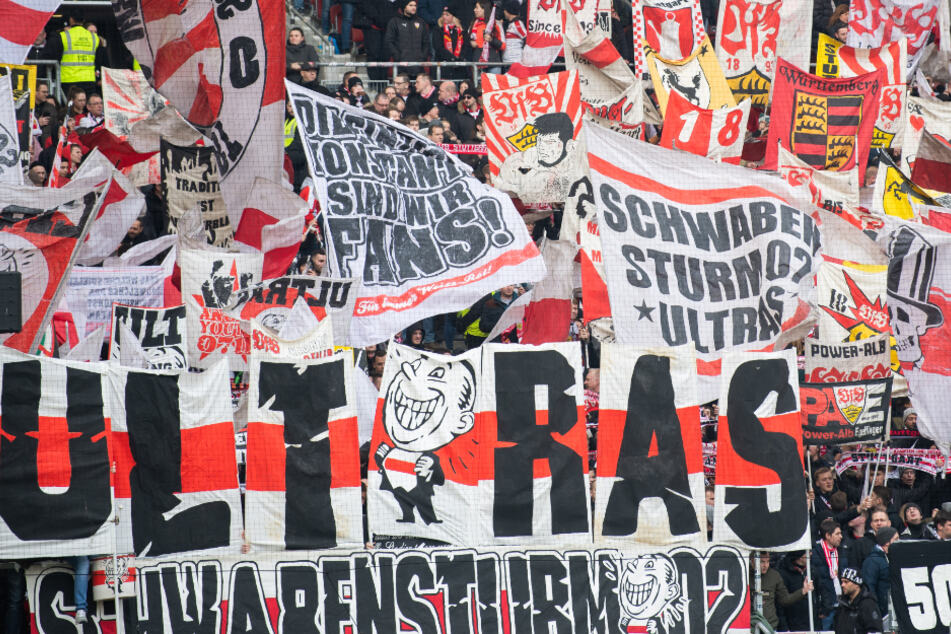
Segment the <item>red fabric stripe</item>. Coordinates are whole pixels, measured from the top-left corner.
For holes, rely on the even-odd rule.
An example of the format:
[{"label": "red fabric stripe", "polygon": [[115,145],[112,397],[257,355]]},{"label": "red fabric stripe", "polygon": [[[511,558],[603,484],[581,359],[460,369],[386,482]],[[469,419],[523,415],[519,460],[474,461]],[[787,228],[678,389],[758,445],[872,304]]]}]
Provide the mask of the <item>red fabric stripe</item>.
[{"label": "red fabric stripe", "polygon": [[142,2],[142,7],[141,11],[143,20],[147,23],[155,20],[159,20],[172,15],[178,15],[184,10],[183,3],[179,0],[146,0]]},{"label": "red fabric stripe", "polygon": [[267,73],[262,103],[262,107],[284,100],[284,90],[285,58],[286,48],[284,42],[285,16],[285,6],[283,0],[259,0],[259,6],[262,17],[262,23],[264,30],[264,39],[267,55]]},{"label": "red fabric stripe", "polygon": [[110,439],[110,449],[113,460],[116,466],[115,481],[114,485],[115,489],[115,497],[127,499],[131,497],[131,492],[129,480],[129,474],[135,462],[131,454],[128,437],[128,432],[112,431]]},{"label": "red fabric stripe", "polygon": [[606,177],[623,182],[634,189],[651,192],[676,201],[682,204],[698,205],[703,204],[718,204],[740,198],[754,198],[763,197],[784,200],[772,191],[756,186],[749,186],[730,188],[705,190],[693,189],[682,189],[670,187],[646,177],[628,172],[619,168],[605,160],[589,153],[589,165]]},{"label": "red fabric stripe", "polygon": [[200,427],[181,429],[181,480],[183,493],[235,489],[238,485],[233,423],[229,421],[199,426]]},{"label": "red fabric stripe", "polygon": [[350,487],[357,487],[361,486],[358,427],[356,416],[345,419],[330,421],[328,425],[331,456],[331,488]]},{"label": "red fabric stripe", "polygon": [[284,430],[282,425],[270,424],[259,422],[249,422],[247,426],[248,430],[246,484],[247,490],[262,491],[285,491],[285,471],[286,451],[284,443]]},{"label": "red fabric stripe", "polygon": [[524,319],[525,324],[520,342],[535,345],[552,342],[566,341],[570,324],[571,304],[570,298],[545,298],[538,301],[533,301],[526,307]]},{"label": "red fabric stripe", "polygon": [[219,48],[220,44],[213,12],[209,11],[205,18],[185,35],[169,42],[164,45],[156,52],[153,67],[153,86],[158,90],[171,77],[198,51],[211,48]]},{"label": "red fabric stripe", "polygon": [[296,243],[281,247],[275,248],[265,253],[262,275],[262,279],[271,279],[280,277],[287,271],[300,248],[300,244]]},{"label": "red fabric stripe", "polygon": [[158,152],[140,153],[136,152],[131,146],[103,127],[95,131],[88,133],[80,137],[81,145],[89,150],[96,148],[118,169],[124,169],[143,161],[147,160]]},{"label": "red fabric stripe", "polygon": [[203,64],[199,64],[198,71],[199,87],[191,109],[188,114],[187,120],[197,126],[211,126],[218,117],[223,99],[223,93],[220,86],[208,81],[205,76]]},{"label": "red fabric stripe", "polygon": [[[16,44],[24,46],[32,46],[37,35],[52,15],[53,11],[40,11],[28,7],[15,0],[0,0],[0,14],[3,18],[4,27],[0,29],[0,37]],[[20,60],[11,60],[17,62]]]},{"label": "red fabric stripe", "polygon": [[913,168],[911,180],[915,184],[922,188],[934,190],[942,192],[951,192],[951,164],[936,160],[925,158],[920,155],[916,159]]},{"label": "red fabric stripe", "polygon": [[276,224],[279,220],[271,215],[259,209],[251,207],[248,207],[243,210],[242,216],[234,236],[234,239],[248,245],[260,250],[262,246],[262,231],[265,226]]},{"label": "red fabric stripe", "polygon": [[597,46],[582,55],[587,60],[600,69],[605,67],[617,61],[619,57],[617,50],[611,42],[605,37]]}]

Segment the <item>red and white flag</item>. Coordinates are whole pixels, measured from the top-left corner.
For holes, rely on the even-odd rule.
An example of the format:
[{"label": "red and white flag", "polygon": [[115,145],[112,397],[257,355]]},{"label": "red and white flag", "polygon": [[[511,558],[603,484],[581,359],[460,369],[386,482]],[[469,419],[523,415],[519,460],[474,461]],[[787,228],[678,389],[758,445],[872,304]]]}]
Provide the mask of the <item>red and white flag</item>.
[{"label": "red and white flag", "polygon": [[872,147],[901,147],[904,128],[907,86],[906,86],[907,40],[904,38],[873,49],[844,46],[837,48],[839,78],[855,77],[881,69],[884,73],[881,100],[872,140]]},{"label": "red and white flag", "polygon": [[809,64],[812,5],[807,2],[784,2],[780,0],[724,0],[720,3],[716,42],[717,55],[732,91],[738,102],[748,97],[758,108],[765,109],[768,104],[771,84],[776,68],[776,59],[781,57],[801,68],[807,68]]},{"label": "red and white flag", "polygon": [[119,503],[119,524],[116,533],[119,551],[146,557],[198,551],[237,552],[241,544],[242,509],[238,479],[229,371],[227,363],[222,361],[200,373],[183,372],[173,373],[123,368],[113,365],[108,374],[108,399],[112,416],[110,446],[115,463],[115,496]]},{"label": "red and white flag", "polygon": [[947,141],[943,141],[936,136],[925,130],[919,144],[916,158],[912,172],[911,179],[917,186],[938,192],[946,193],[951,192],[951,145]]},{"label": "red and white flag", "polygon": [[560,2],[549,0],[528,0],[527,34],[520,62],[513,64],[506,72],[515,77],[524,78],[546,74],[555,60],[562,53],[562,19]]},{"label": "red and white flag", "polygon": [[213,142],[224,196],[232,226],[238,226],[254,179],[259,176],[280,183],[282,166],[283,87],[285,50],[284,2],[280,0],[250,0],[225,6],[209,2],[114,3],[116,21],[124,42],[140,64],[151,85],[171,102],[187,121]]},{"label": "red and white flag", "polygon": [[264,254],[263,279],[271,279],[284,275],[297,253],[303,237],[308,208],[305,200],[282,186],[261,178],[257,178],[248,197],[247,204],[234,237],[235,241],[250,246]]},{"label": "red and white flag", "polygon": [[669,95],[660,144],[661,146],[684,151],[727,163],[739,165],[750,111],[751,101],[745,98],[738,106],[713,110],[698,107],[690,102],[677,91],[671,91]]},{"label": "red and white flag", "polygon": [[[25,60],[39,33],[43,30],[53,13],[60,4],[61,0],[3,0],[0,4],[0,14],[4,18],[0,22],[0,62],[7,64],[22,64]],[[53,36],[58,38],[58,33]]]},{"label": "red and white flag", "polygon": [[350,355],[338,355],[324,359],[290,360],[255,354],[249,364],[247,471],[247,514],[255,519],[247,524],[247,538],[254,546],[269,550],[304,550],[363,545],[363,535],[362,514],[359,447],[355,396],[351,377],[354,371]]},{"label": "red and white flag", "polygon": [[564,41],[566,70],[578,72],[578,80],[583,110],[600,118],[629,125],[636,125],[644,121],[644,109],[645,95],[641,81],[636,79],[627,62],[621,56],[606,33],[595,23],[587,33],[573,11],[565,11]]},{"label": "red and white flag", "polygon": [[854,48],[877,48],[907,37],[907,63],[909,71],[916,66],[933,30],[943,35],[940,37],[940,49],[946,51],[951,50],[951,41],[944,35],[948,33],[950,18],[948,3],[943,0],[920,0],[913,2],[902,0],[852,0],[850,7],[849,28],[846,44]]},{"label": "red and white flag", "polygon": [[42,337],[43,331],[57,308],[70,271],[102,199],[101,191],[93,188],[62,189],[0,186],[0,198],[6,207],[0,212],[0,269],[8,271],[18,271],[21,275],[19,294],[22,308],[22,327],[18,333],[0,335],[0,343],[25,352],[34,352]]},{"label": "red and white flag", "polygon": [[887,302],[891,329],[897,344],[897,355],[908,384],[910,397],[918,413],[918,424],[922,434],[939,442],[951,442],[951,427],[945,414],[951,404],[951,296],[951,233],[945,230],[928,214],[931,225],[886,217],[886,230],[880,233],[878,241],[889,257],[887,285]]},{"label": "red and white flag", "polygon": [[635,75],[640,76],[648,71],[643,41],[662,58],[669,60],[681,60],[687,58],[699,46],[706,36],[699,0],[632,0],[634,59]]},{"label": "red and white flag", "polygon": [[556,241],[550,240],[544,243],[541,250],[547,269],[546,277],[514,301],[505,311],[486,339],[490,341],[515,325],[522,323],[519,343],[538,344],[565,341],[568,336],[571,312],[571,297],[576,277],[574,258],[579,246],[575,243],[563,240]]},{"label": "red and white flag", "polygon": [[87,156],[77,172],[64,189],[73,189],[90,184],[100,187],[108,182],[104,198],[91,227],[77,257],[76,263],[85,266],[95,266],[115,252],[129,228],[145,208],[145,198],[122,173],[114,169],[107,159],[97,149]]}]

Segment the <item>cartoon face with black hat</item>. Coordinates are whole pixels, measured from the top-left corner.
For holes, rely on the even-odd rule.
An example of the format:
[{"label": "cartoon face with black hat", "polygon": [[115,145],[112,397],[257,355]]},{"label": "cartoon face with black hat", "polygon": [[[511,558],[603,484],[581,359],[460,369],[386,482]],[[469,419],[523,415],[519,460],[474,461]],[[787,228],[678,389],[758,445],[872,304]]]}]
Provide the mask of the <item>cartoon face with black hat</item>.
[{"label": "cartoon face with black hat", "polygon": [[940,307],[928,301],[936,268],[937,249],[914,229],[903,227],[892,236],[888,249],[890,260],[888,271],[887,290],[889,299],[888,306],[892,330],[896,340],[899,360],[903,363],[920,365],[923,355],[919,339],[929,330],[941,326],[944,320]]}]

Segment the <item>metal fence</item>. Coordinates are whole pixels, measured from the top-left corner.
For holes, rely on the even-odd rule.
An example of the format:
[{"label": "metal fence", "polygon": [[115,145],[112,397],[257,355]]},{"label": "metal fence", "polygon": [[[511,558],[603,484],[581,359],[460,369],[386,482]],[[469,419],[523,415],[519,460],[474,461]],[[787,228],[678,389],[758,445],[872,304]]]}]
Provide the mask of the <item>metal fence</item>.
[{"label": "metal fence", "polygon": [[[319,68],[336,68],[356,71],[357,69],[380,68],[392,69],[392,73],[388,75],[399,74],[400,69],[421,69],[430,74],[434,81],[439,81],[443,79],[443,70],[450,68],[468,68],[467,79],[471,79],[475,87],[479,87],[480,75],[483,69],[501,71],[503,67],[497,63],[491,62],[371,62],[347,61],[345,62],[319,62]],[[369,80],[369,87],[378,92],[391,82],[388,80]]]}]

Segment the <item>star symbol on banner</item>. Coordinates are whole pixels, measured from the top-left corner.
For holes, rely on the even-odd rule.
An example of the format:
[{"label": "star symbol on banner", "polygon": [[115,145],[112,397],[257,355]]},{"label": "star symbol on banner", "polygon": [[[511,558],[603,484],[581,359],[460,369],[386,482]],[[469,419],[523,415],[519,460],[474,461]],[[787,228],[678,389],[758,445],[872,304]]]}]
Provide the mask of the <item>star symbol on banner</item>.
[{"label": "star symbol on banner", "polygon": [[646,318],[649,321],[653,323],[653,319],[651,315],[652,311],[656,308],[646,306],[646,300],[642,300],[642,304],[639,306],[635,305],[634,308],[639,312],[638,318],[638,322]]}]

